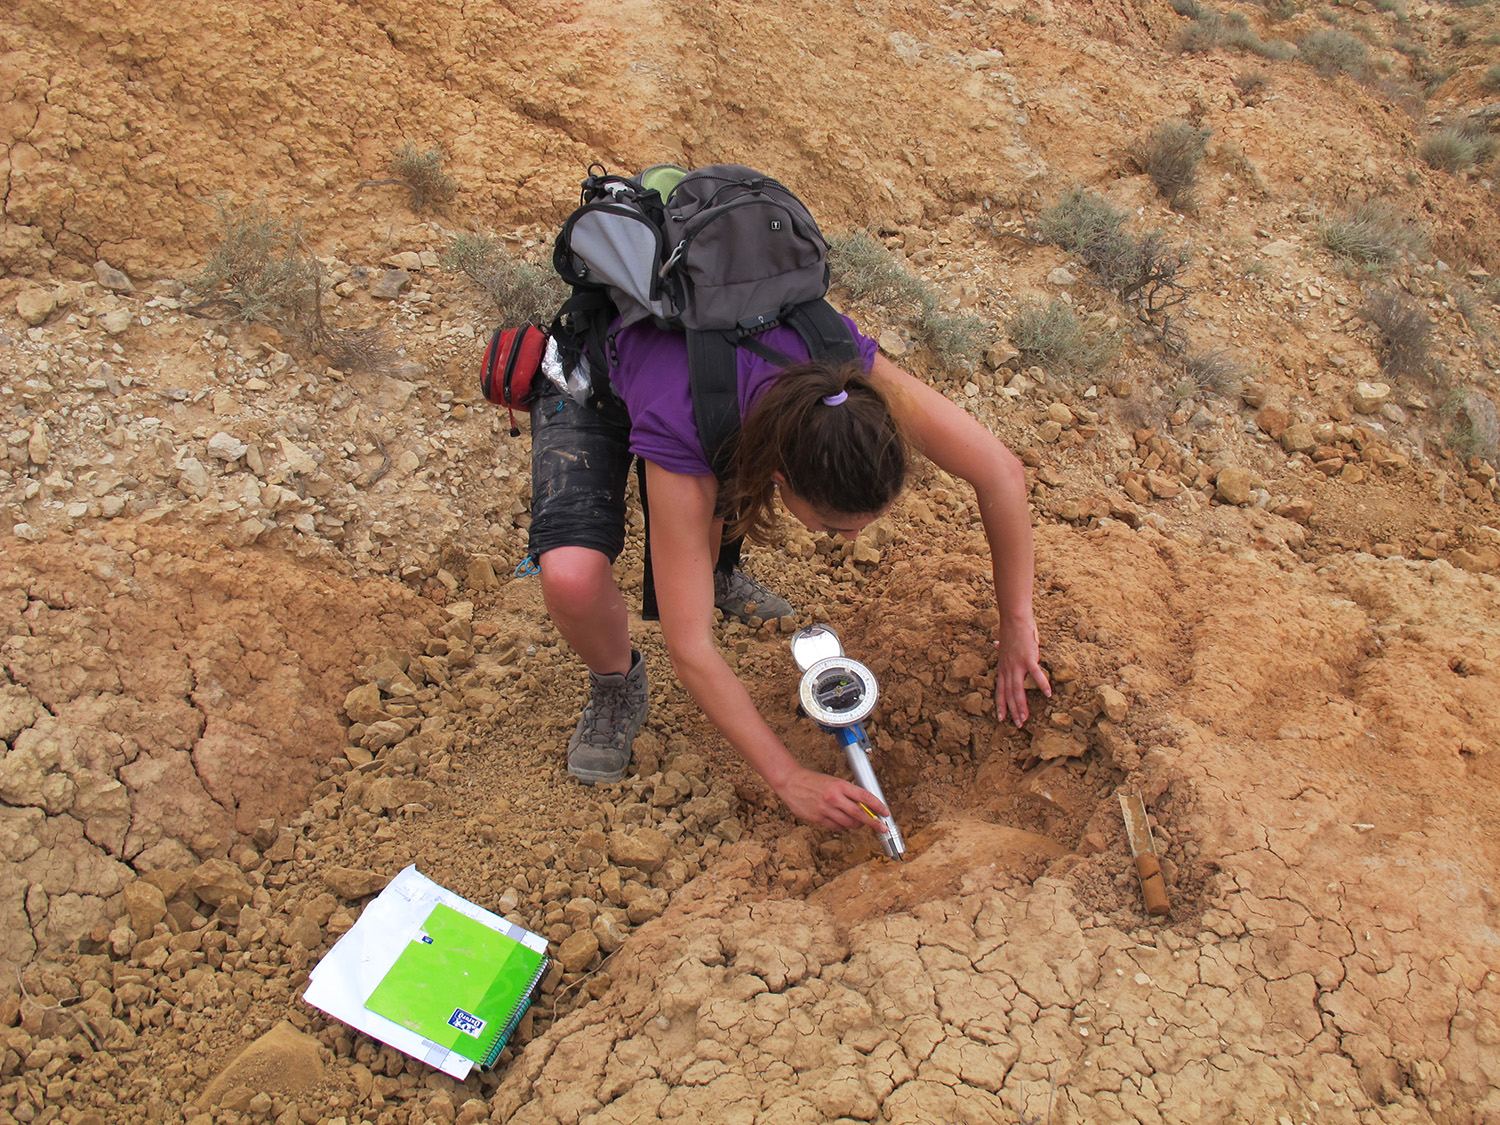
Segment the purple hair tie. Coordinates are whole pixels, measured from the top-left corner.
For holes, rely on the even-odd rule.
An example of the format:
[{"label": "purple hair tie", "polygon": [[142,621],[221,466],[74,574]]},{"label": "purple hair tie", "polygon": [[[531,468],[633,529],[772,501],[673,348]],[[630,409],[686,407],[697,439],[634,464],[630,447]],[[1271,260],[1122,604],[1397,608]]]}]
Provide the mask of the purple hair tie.
[{"label": "purple hair tie", "polygon": [[847,401],[848,395],[846,390],[841,390],[835,394],[823,397],[821,401],[825,405],[830,407],[839,405]]}]

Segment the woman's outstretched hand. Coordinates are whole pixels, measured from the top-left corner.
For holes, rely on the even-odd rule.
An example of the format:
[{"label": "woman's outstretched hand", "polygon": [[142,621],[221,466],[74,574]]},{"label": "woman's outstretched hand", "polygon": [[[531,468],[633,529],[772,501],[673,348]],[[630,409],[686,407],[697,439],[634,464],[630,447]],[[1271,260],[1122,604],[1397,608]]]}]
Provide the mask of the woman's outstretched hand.
[{"label": "woman's outstretched hand", "polygon": [[830,828],[845,829],[870,826],[874,823],[861,804],[877,815],[888,815],[888,807],[870,792],[850,782],[799,766],[778,790],[778,794],[795,816],[808,823]]},{"label": "woman's outstretched hand", "polygon": [[1028,675],[1047,698],[1052,695],[1051,685],[1039,662],[1039,636],[1034,618],[1028,616],[1025,620],[1001,625],[1001,639],[994,642],[998,650],[995,696],[998,720],[1004,721],[1007,717],[1019,728],[1029,716],[1025,684]]}]

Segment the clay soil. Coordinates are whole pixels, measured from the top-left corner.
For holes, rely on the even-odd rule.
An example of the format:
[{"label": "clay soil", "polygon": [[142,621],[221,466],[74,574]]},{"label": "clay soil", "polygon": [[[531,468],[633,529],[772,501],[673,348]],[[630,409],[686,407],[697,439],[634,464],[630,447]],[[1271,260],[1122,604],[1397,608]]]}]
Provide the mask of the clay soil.
[{"label": "clay soil", "polygon": [[[1232,47],[1180,53],[1189,18],[1158,2],[731,4],[162,3],[18,2],[0,16],[0,752],[0,1124],[632,1122],[1500,1122],[1500,512],[1495,485],[1500,216],[1490,164],[1451,174],[1419,159],[1421,141],[1449,123],[1491,129],[1499,28],[1492,6],[1346,5],[1292,13],[1235,5],[1263,41],[1336,30],[1367,47],[1363,79]],[[877,675],[876,763],[911,853],[891,864],[869,835],[799,826],[677,686],[656,625],[631,619],[652,680],[652,709],[624,784],[585,789],[563,767],[585,680],[524,573],[530,442],[475,392],[492,305],[443,255],[462,231],[490,232],[511,259],[543,264],[589,162],[629,169],[665,160],[764,166],[805,195],[828,234],[865,230],[983,339],[967,358],[935,348],[917,309],[836,286],[832,295],[893,357],[981,417],[1026,463],[1036,532],[1036,616],[1054,690],[1020,730],[995,722],[990,563],[972,491],[924,462],[898,505],[854,545],[792,530],[746,565],[795,604],[794,620],[716,623],[722,648],[787,746],[817,769],[844,769],[836,743],[797,711],[790,630],[822,621]],[[560,965],[498,1066],[455,1083],[301,1001],[310,971],[391,876],[408,865],[551,940]],[[320,264],[329,326],[380,332],[375,364],[342,364],[293,333],[204,304],[200,268],[221,235],[214,198],[287,217]],[[1196,367],[1029,224],[1070,186],[1086,185],[1190,253],[1190,299],[1173,313]],[[1005,325],[1025,302],[1057,298],[1121,338],[1119,359],[1088,377],[1035,368],[1008,346]],[[1192,208],[1168,209],[1131,146],[1170,116],[1212,130]],[[1376,269],[1337,259],[1319,232],[1363,200],[1380,200],[1426,236]],[[1431,323],[1427,363],[1398,379],[1362,306],[1394,287]],[[1173,905],[1166,918],[1146,916],[1120,816],[1119,793],[1145,798]],[[381,178],[400,145],[439,149],[460,193],[435,211]],[[634,605],[643,569],[638,516],[617,575]]]}]

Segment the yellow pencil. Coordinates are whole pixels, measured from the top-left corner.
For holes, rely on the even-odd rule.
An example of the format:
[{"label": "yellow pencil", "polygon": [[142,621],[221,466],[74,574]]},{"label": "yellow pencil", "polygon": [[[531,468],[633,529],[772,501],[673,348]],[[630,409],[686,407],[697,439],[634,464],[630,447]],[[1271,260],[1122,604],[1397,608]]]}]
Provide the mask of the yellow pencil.
[{"label": "yellow pencil", "polygon": [[870,816],[872,820],[879,822],[880,818],[871,810],[861,802],[857,802],[860,808]]}]

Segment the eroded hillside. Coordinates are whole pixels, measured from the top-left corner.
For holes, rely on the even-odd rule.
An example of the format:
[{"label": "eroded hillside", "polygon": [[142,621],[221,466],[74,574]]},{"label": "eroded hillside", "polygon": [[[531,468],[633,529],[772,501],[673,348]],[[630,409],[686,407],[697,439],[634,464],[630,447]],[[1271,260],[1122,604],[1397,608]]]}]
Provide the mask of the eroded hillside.
[{"label": "eroded hillside", "polygon": [[[1497,208],[1492,157],[1500,25],[1491,5],[904,4],[432,4],[17,3],[0,16],[1,519],[0,920],[0,1122],[1105,1121],[1500,1121],[1500,978],[1496,978],[1500,515],[1496,504]],[[889,866],[866,839],[797,827],[676,686],[655,626],[633,626],[653,675],[653,711],[624,786],[582,790],[561,769],[582,678],[524,577],[529,443],[475,393],[475,363],[494,309],[448,254],[460,232],[493,233],[511,259],[543,263],[589,162],[630,169],[661,161],[752,163],[795,186],[832,236],[857,231],[929,296],[922,309],[842,272],[833,295],[893,357],[962,402],[1023,456],[1037,520],[1037,615],[1056,692],[1019,732],[994,723],[989,566],[968,488],[926,467],[898,507],[855,545],[793,534],[749,563],[879,676],[878,765],[914,854]],[[553,940],[563,969],[496,1070],[455,1084],[299,1002],[308,970],[406,863]],[[216,200],[298,222],[331,331],[381,330],[370,368],[340,362],[285,325],[239,323],[199,271],[223,233]],[[1183,251],[1169,320],[1121,300],[1090,255],[1045,232],[1044,218],[1076,186],[1099,194],[1132,235]],[[795,671],[778,624],[719,626],[725,650],[790,748],[822,769],[840,768],[834,742],[795,714]],[[1147,797],[1175,903],[1171,917],[1147,923],[1118,816],[1119,790]],[[1043,306],[1069,314],[1114,357],[1087,373],[1028,350],[1018,317]],[[1145,141],[1169,119],[1205,138],[1192,195],[1170,208],[1146,166]],[[434,209],[388,177],[393,152],[439,148],[459,194]],[[1394,338],[1381,306],[1410,317],[1422,347]],[[643,566],[634,539],[619,566],[632,598]]]}]

